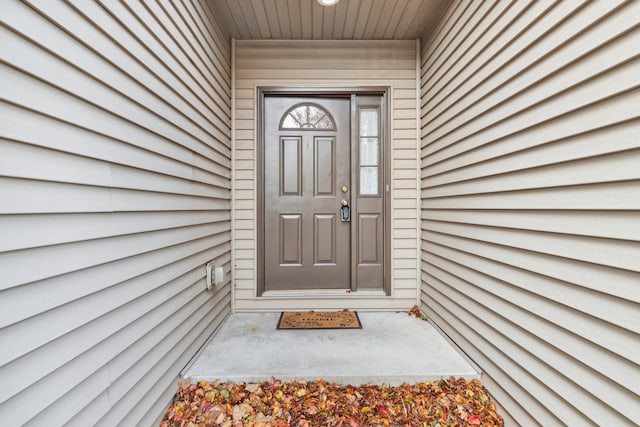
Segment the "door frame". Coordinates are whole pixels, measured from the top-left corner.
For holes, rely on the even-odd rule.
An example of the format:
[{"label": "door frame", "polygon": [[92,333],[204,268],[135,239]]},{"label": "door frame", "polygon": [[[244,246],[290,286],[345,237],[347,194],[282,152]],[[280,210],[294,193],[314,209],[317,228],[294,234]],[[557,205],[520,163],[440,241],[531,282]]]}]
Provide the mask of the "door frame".
[{"label": "door frame", "polygon": [[[265,291],[264,226],[265,219],[264,174],[265,142],[264,109],[265,95],[343,98],[350,99],[350,133],[351,149],[353,153],[357,134],[354,118],[356,114],[356,108],[355,97],[359,95],[382,95],[381,123],[383,139],[382,156],[383,180],[382,184],[383,206],[383,231],[384,235],[383,262],[383,289],[386,296],[391,296],[391,276],[392,220],[391,215],[392,189],[391,126],[392,121],[391,112],[391,86],[379,86],[318,87],[312,86],[297,87],[277,86],[256,86],[256,140],[255,152],[256,232],[256,297],[262,297]],[[347,292],[357,295],[354,259],[355,253],[352,245],[351,256],[351,287]],[[300,295],[304,297],[305,291],[301,291]],[[353,211],[357,213],[357,205]],[[352,227],[352,237],[354,233],[354,227]],[[353,236],[350,241],[353,245]]]}]

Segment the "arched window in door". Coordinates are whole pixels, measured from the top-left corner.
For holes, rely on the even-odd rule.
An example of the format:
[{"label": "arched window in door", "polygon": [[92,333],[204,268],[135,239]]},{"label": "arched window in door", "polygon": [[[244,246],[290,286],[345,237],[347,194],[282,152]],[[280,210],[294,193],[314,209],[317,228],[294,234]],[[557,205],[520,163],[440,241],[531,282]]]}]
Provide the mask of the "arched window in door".
[{"label": "arched window in door", "polygon": [[336,130],[335,122],[331,114],[320,105],[311,103],[296,104],[286,112],[280,122],[280,130],[297,130],[301,129],[318,130]]}]

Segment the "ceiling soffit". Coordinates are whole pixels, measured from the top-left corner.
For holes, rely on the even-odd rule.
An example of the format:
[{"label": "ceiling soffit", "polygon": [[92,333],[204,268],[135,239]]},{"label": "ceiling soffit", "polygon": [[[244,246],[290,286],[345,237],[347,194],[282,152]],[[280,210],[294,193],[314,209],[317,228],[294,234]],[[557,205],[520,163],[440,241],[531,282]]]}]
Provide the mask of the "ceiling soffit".
[{"label": "ceiling soffit", "polygon": [[334,40],[345,39],[350,40],[415,39],[427,36],[434,28],[449,2],[445,0],[340,0],[337,5],[328,7],[321,6],[316,0],[208,0],[216,13],[225,26],[230,36],[237,39],[297,39]]}]

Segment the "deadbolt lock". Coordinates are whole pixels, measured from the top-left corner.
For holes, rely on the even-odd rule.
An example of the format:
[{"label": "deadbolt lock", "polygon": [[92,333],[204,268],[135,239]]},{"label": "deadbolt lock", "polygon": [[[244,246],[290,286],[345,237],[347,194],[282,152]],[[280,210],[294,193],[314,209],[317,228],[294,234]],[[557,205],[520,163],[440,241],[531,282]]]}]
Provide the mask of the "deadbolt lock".
[{"label": "deadbolt lock", "polygon": [[348,189],[348,188],[347,186],[343,186],[342,188],[342,192],[345,193],[347,193]]},{"label": "deadbolt lock", "polygon": [[340,209],[340,220],[343,222],[350,222],[351,216],[351,211],[349,206],[347,200],[342,200],[342,205]]}]

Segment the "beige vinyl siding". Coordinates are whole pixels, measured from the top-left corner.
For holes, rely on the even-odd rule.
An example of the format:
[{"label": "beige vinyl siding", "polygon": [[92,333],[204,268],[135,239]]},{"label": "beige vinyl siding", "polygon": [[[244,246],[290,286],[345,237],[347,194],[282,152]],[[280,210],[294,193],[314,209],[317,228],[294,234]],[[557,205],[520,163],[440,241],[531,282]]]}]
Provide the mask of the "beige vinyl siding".
[{"label": "beige vinyl siding", "polygon": [[640,1],[490,2],[455,1],[447,11],[437,31],[422,46],[422,308],[483,370],[485,383],[502,407],[508,425],[635,425],[640,415],[640,334],[640,240],[638,214],[640,207],[640,59]]},{"label": "beige vinyl siding", "polygon": [[[418,231],[417,210],[418,199],[416,145],[417,124],[416,111],[416,41],[262,41],[236,41],[235,181],[236,185],[235,216],[235,308],[239,311],[298,309],[338,309],[347,307],[356,309],[387,310],[407,309],[416,303],[418,280],[416,269],[418,253],[416,235]],[[392,235],[392,296],[344,296],[292,298],[256,298],[255,219],[255,100],[257,86],[298,86],[321,87],[390,86],[392,90]]]},{"label": "beige vinyl siding", "polygon": [[230,274],[230,41],[204,0],[152,2],[72,1],[68,2],[3,0],[2,5],[0,82],[0,403],[2,425],[149,425],[156,422],[177,388],[178,374],[230,311],[230,281],[216,290],[206,291],[204,263],[214,260]]}]

